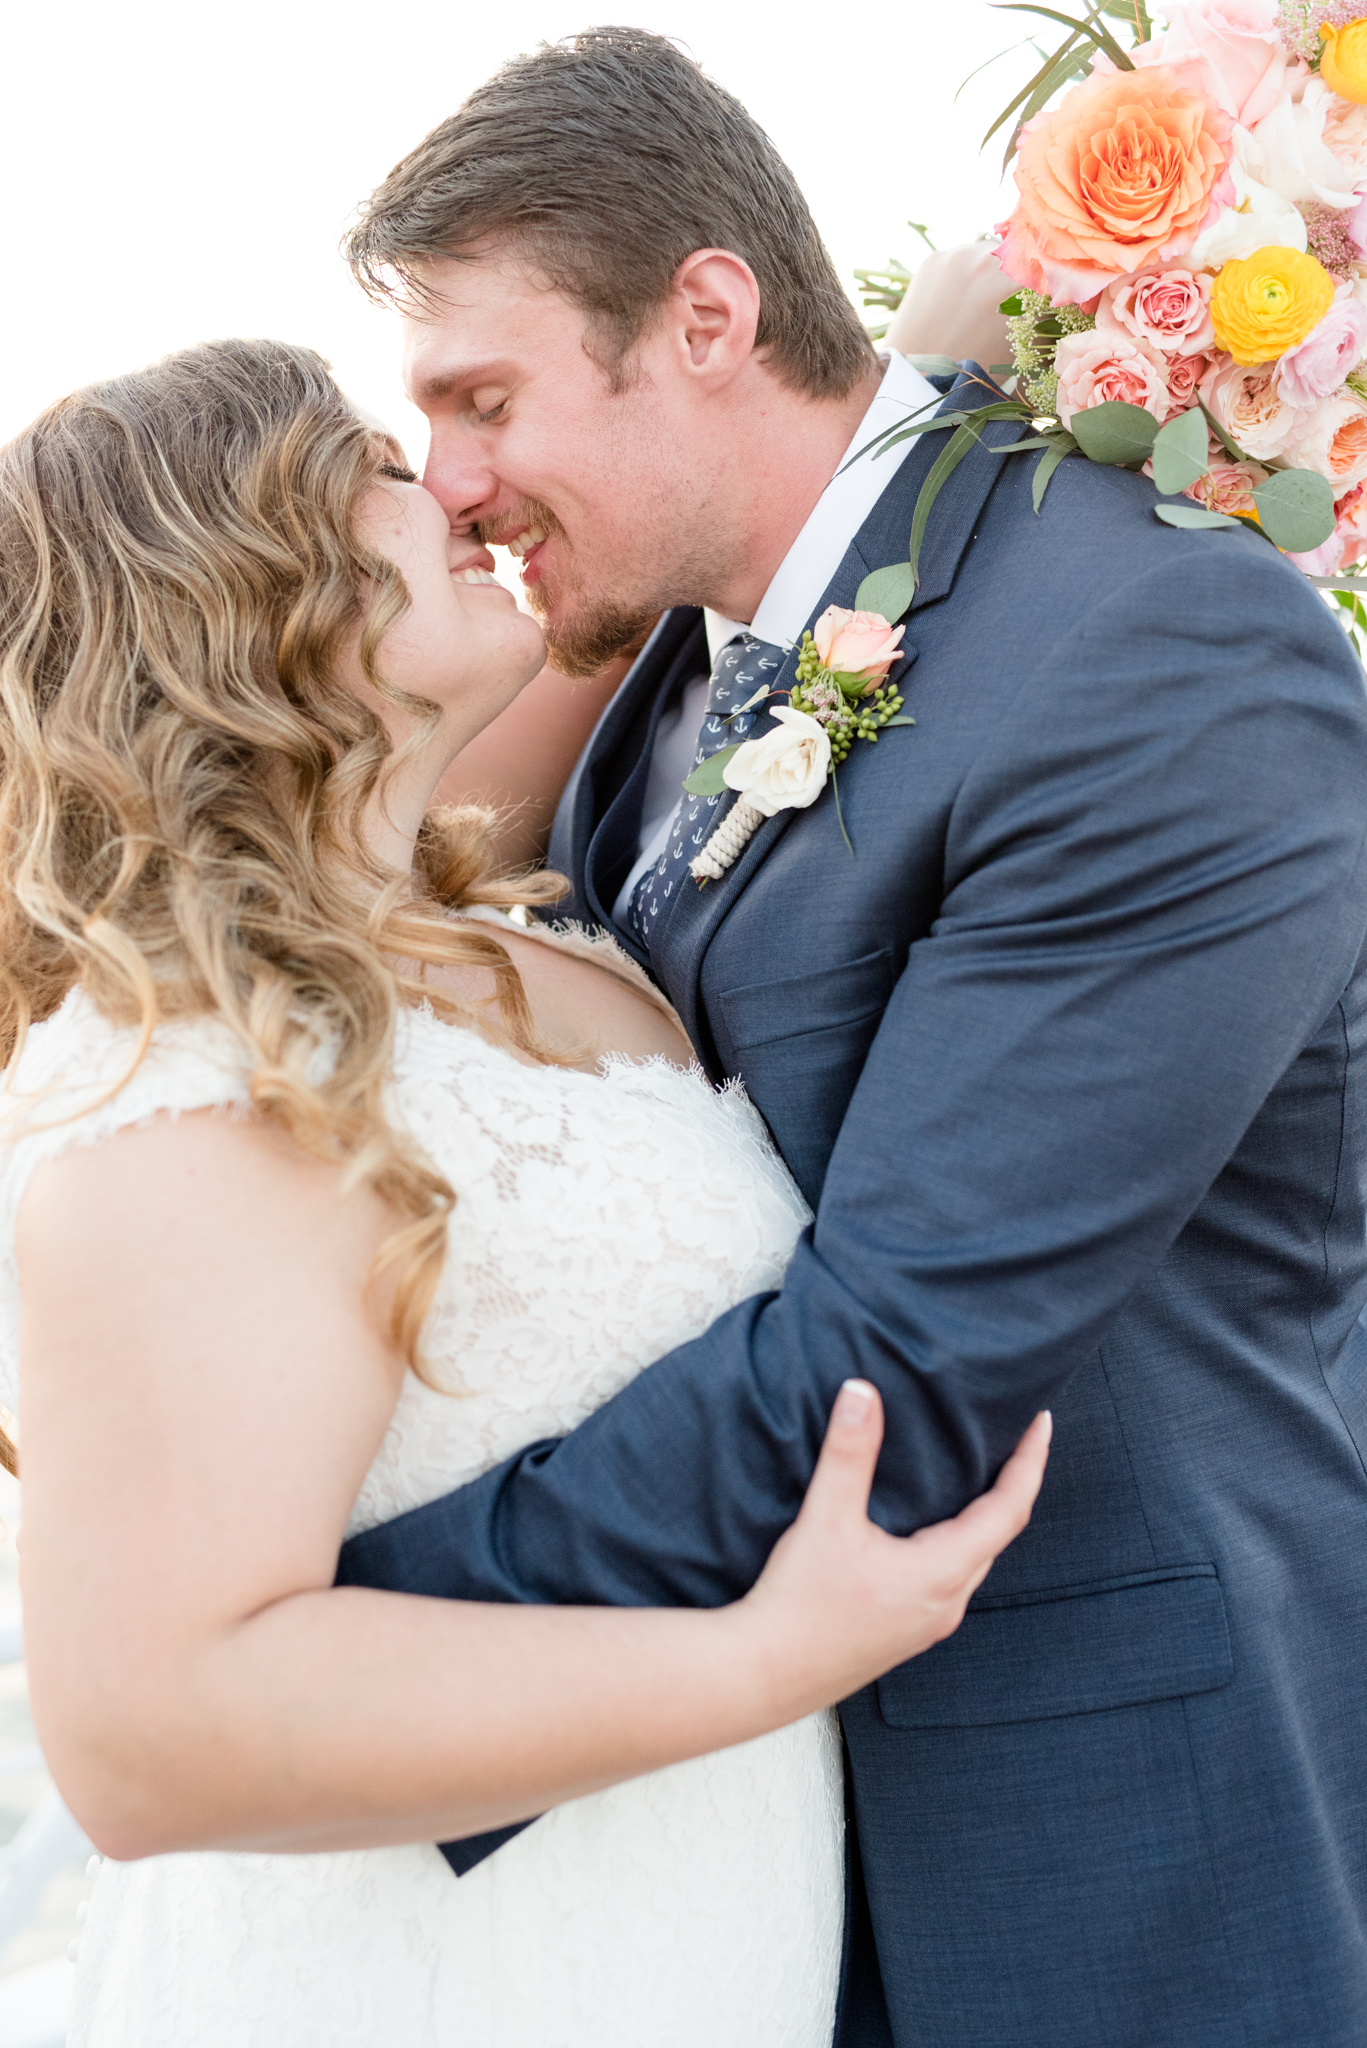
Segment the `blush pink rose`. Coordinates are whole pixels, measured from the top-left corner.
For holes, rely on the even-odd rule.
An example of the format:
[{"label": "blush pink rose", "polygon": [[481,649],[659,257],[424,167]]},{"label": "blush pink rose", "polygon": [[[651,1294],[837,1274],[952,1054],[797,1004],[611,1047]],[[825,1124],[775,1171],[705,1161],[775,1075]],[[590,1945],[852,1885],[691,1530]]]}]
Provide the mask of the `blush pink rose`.
[{"label": "blush pink rose", "polygon": [[1301,427],[1294,439],[1287,444],[1286,453],[1293,466],[1314,470],[1327,477],[1337,498],[1357,484],[1367,480],[1367,406],[1350,391],[1342,391],[1319,400],[1310,412],[1300,414]]},{"label": "blush pink rose", "polygon": [[1211,469],[1183,492],[1207,509],[1231,515],[1252,513],[1256,509],[1253,494],[1254,487],[1267,479],[1268,471],[1255,464],[1241,464],[1222,459],[1212,463]]},{"label": "blush pink rose", "polygon": [[1117,281],[1102,293],[1096,312],[1097,329],[1108,332],[1125,332],[1165,352],[1195,353],[1213,345],[1214,332],[1209,310],[1213,278],[1174,268]]},{"label": "blush pink rose", "polygon": [[830,606],[816,622],[813,635],[823,666],[833,671],[849,674],[867,673],[874,681],[883,679],[898,657],[905,626],[891,627],[887,619],[879,614]]},{"label": "blush pink rose", "polygon": [[1306,574],[1334,576],[1343,574],[1360,563],[1367,552],[1367,485],[1357,484],[1336,503],[1336,531],[1316,550],[1289,556]]},{"label": "blush pink rose", "polygon": [[1309,417],[1306,411],[1291,406],[1278,385],[1273,364],[1246,366],[1235,365],[1228,357],[1219,355],[1201,385],[1201,398],[1229,437],[1253,460],[1266,461],[1278,458],[1305,427]]},{"label": "blush pink rose", "polygon": [[1277,0],[1184,0],[1171,0],[1169,32],[1130,52],[1137,66],[1200,61],[1206,73],[1206,88],[1219,106],[1239,124],[1247,129],[1270,113],[1281,96],[1288,67],[1288,53],[1280,38]]},{"label": "blush pink rose", "polygon": [[1345,288],[1305,340],[1279,358],[1276,375],[1283,395],[1292,404],[1306,409],[1340,389],[1347,375],[1367,351],[1367,308]]},{"label": "blush pink rose", "polygon": [[1203,352],[1189,355],[1170,356],[1167,361],[1166,374],[1169,397],[1169,419],[1188,409],[1196,402],[1202,380],[1207,375],[1211,365],[1212,355]]},{"label": "blush pink rose", "polygon": [[1103,333],[1099,329],[1066,335],[1058,344],[1055,360],[1058,376],[1056,407],[1061,424],[1069,426],[1074,414],[1113,400],[1143,407],[1161,421],[1167,417],[1170,408],[1165,362],[1160,352],[1147,343],[1121,333]]}]

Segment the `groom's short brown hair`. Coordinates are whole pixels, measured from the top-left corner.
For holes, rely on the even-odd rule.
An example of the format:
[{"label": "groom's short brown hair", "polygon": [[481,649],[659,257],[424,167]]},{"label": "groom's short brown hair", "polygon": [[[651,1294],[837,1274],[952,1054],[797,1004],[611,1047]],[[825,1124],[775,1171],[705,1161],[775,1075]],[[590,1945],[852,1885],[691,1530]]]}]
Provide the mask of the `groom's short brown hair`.
[{"label": "groom's short brown hair", "polygon": [[722,247],[744,257],[758,280],[761,306],[757,339],[773,372],[789,387],[816,397],[844,396],[871,366],[871,342],[837,276],[795,179],[767,136],[742,106],[666,38],[629,27],[598,27],[510,61],[394,168],[364,206],[343,244],[348,261],[368,291],[388,295],[394,276],[413,287],[431,258],[473,256],[492,245],[511,245],[589,316],[598,360],[620,380],[625,359],[667,297],[678,265],[697,248]]}]

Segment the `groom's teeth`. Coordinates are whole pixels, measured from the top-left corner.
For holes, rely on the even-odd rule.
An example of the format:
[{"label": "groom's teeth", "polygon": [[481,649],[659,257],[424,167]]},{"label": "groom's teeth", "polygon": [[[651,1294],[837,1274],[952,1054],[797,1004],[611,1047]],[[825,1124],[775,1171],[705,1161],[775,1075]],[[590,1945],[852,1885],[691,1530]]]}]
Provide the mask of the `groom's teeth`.
[{"label": "groom's teeth", "polygon": [[537,526],[532,526],[512,539],[507,545],[511,554],[521,559],[535,547],[547,539],[547,531]]},{"label": "groom's teeth", "polygon": [[457,580],[467,583],[478,584],[492,584],[497,582],[496,575],[480,567],[469,567],[457,573]]}]

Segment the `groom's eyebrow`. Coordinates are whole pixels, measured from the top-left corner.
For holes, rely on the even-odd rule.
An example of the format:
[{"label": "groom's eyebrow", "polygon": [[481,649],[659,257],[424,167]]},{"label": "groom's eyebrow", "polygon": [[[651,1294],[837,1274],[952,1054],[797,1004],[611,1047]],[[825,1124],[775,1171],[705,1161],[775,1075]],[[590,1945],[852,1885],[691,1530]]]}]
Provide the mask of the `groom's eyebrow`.
[{"label": "groom's eyebrow", "polygon": [[461,390],[471,388],[487,381],[497,381],[501,377],[511,375],[513,367],[510,359],[491,357],[441,366],[419,376],[412,381],[411,396],[419,404],[437,402]]}]

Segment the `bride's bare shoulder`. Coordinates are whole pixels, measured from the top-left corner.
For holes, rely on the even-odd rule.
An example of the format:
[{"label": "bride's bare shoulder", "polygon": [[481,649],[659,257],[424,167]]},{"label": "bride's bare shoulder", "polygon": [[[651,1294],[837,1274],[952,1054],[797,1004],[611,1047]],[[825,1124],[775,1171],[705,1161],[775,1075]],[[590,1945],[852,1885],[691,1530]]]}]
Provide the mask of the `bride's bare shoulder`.
[{"label": "bride's bare shoulder", "polygon": [[[618,1054],[634,1060],[661,1056],[686,1067],[693,1061],[692,1049],[673,1008],[608,934],[592,934],[575,927],[519,927],[505,920],[455,918],[453,924],[496,938],[518,970],[538,1031],[555,1049],[580,1054],[575,1063],[590,1072],[606,1054]],[[496,989],[491,970],[456,964],[437,971],[464,1001],[491,1001]]]}]

